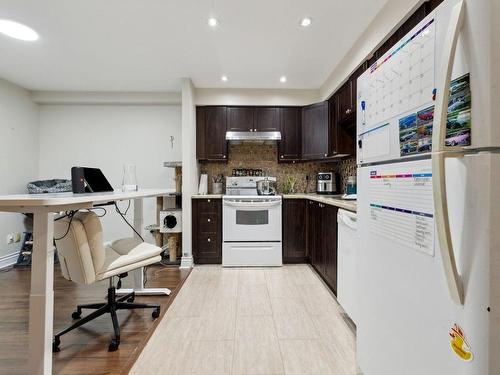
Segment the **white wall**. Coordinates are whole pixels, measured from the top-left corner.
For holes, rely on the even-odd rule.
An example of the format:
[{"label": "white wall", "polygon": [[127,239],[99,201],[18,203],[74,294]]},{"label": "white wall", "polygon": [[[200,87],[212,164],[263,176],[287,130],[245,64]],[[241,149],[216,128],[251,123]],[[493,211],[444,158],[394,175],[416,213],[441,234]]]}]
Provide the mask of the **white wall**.
[{"label": "white wall", "polygon": [[312,104],[320,100],[320,94],[319,90],[281,89],[260,89],[204,88],[195,88],[195,101],[196,105],[285,105],[296,106]]},{"label": "white wall", "polygon": [[389,0],[379,12],[361,36],[335,68],[320,88],[320,100],[324,100],[331,96],[340,86],[363,61],[372,56],[374,51],[391,35],[392,31],[398,28],[413,12],[424,0]]},{"label": "white wall", "polygon": [[[163,167],[163,161],[180,161],[182,156],[181,151],[182,144],[181,135],[181,109],[179,105],[44,105],[40,106],[40,145],[39,154],[40,164],[39,169],[41,178],[69,178],[72,165],[100,167],[114,188],[121,188],[124,164],[136,164],[139,187],[144,188],[175,188],[173,169]],[[103,219],[104,240],[108,241],[130,235],[131,231],[110,205],[107,214]],[[154,199],[146,199],[144,206],[144,225],[156,223]],[[128,215],[129,222],[133,223],[132,208]],[[171,146],[170,136],[175,136],[173,149]],[[128,204],[122,202],[120,206],[124,209]],[[148,232],[147,239],[153,240]]]},{"label": "white wall", "polygon": [[183,139],[182,148],[182,168],[183,172],[182,193],[183,220],[182,225],[183,236],[182,237],[182,248],[183,254],[181,264],[181,268],[186,268],[191,267],[193,263],[192,252],[192,222],[191,218],[192,208],[191,199],[192,195],[197,193],[198,189],[198,180],[199,172],[198,163],[196,157],[196,122],[195,99],[195,91],[190,78],[183,78],[182,83],[182,135]]},{"label": "white wall", "polygon": [[[32,102],[29,92],[15,85],[0,79],[0,195],[7,194],[26,193],[26,182],[36,180],[38,176],[38,106]],[[20,247],[19,243],[6,245],[5,238],[8,233],[23,232],[24,228],[23,221],[24,216],[19,214],[11,214],[1,213],[0,218],[0,265],[13,262],[5,257],[11,254],[18,254]]]}]

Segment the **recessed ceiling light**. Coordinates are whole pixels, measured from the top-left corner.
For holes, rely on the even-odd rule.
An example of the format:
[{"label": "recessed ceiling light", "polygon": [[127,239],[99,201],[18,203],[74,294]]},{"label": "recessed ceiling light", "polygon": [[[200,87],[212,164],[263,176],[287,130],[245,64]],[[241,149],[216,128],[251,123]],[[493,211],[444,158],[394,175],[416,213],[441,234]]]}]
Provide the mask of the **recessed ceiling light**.
[{"label": "recessed ceiling light", "polygon": [[228,81],[228,77],[225,75],[224,74],[221,78],[221,79],[223,82],[227,82]]},{"label": "recessed ceiling light", "polygon": [[312,19],[308,17],[306,17],[301,20],[300,25],[303,27],[307,27],[311,25],[312,21]]},{"label": "recessed ceiling light", "polygon": [[36,41],[39,37],[38,33],[32,29],[24,25],[14,21],[2,19],[0,22],[0,33],[1,33],[13,38],[25,41]]},{"label": "recessed ceiling light", "polygon": [[219,22],[216,18],[212,17],[211,16],[208,20],[208,22],[209,26],[214,27],[218,26]]},{"label": "recessed ceiling light", "polygon": [[285,83],[287,80],[286,76],[281,76],[280,78],[280,82],[283,83]]}]

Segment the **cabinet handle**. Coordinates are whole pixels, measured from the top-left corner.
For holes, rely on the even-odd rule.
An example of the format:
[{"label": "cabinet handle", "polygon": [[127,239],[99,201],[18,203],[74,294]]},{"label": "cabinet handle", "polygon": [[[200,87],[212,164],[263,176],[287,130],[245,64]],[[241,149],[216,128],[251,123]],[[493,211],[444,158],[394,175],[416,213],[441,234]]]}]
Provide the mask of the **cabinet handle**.
[{"label": "cabinet handle", "polygon": [[284,156],[283,155],[280,156],[283,160]]},{"label": "cabinet handle", "polygon": [[212,201],[209,199],[207,199],[207,202],[210,203]]},{"label": "cabinet handle", "polygon": [[253,129],[249,129],[251,133],[252,131],[253,133]]},{"label": "cabinet handle", "polygon": [[207,242],[211,242],[211,239],[209,238],[208,237]]},{"label": "cabinet handle", "polygon": [[208,221],[206,222],[209,222],[210,224],[211,220],[210,218],[206,220]]},{"label": "cabinet handle", "polygon": [[254,132],[258,131],[256,130],[258,129],[254,129]]},{"label": "cabinet handle", "polygon": [[327,157],[329,155],[326,153],[325,152],[324,157]]},{"label": "cabinet handle", "polygon": [[224,160],[226,157],[226,155],[223,155]]}]

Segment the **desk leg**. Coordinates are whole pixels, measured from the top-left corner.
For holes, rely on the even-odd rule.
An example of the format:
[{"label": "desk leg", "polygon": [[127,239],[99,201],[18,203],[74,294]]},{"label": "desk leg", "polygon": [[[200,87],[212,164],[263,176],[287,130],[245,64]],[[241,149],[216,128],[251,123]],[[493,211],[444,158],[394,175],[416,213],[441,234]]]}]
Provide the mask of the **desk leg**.
[{"label": "desk leg", "polygon": [[52,374],[53,305],[54,301],[53,284],[54,253],[53,240],[53,213],[40,211],[34,213],[34,243],[32,255],[31,284],[29,318],[29,374],[34,375],[48,375]]},{"label": "desk leg", "polygon": [[[134,288],[132,289],[127,288],[117,290],[117,294],[126,294],[130,293],[134,291],[136,295],[170,295],[171,290],[167,288],[144,288],[144,279],[143,268],[140,268],[131,272],[134,278]],[[138,233],[143,234],[142,230],[143,226],[143,198],[139,199],[134,199],[134,228]],[[139,237],[134,232],[134,237]]]}]

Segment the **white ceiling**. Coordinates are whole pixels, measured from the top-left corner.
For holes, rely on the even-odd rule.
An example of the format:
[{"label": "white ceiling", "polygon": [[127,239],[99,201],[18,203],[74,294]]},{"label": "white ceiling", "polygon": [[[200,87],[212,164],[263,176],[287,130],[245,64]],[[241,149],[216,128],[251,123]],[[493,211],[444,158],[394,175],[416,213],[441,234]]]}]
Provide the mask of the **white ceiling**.
[{"label": "white ceiling", "polygon": [[[165,0],[0,0],[0,18],[12,19],[34,28],[40,35],[39,41],[32,43],[17,41],[0,34],[0,77],[32,90],[111,91],[140,91],[147,92],[180,90],[180,77],[191,77],[196,87],[283,88],[318,88],[383,6],[386,0]],[[207,25],[208,16],[214,16],[220,20],[220,25],[214,30]],[[314,21],[308,29],[299,26],[300,18],[310,16]],[[282,85],[278,78],[285,74],[289,81]],[[230,78],[225,84],[219,78],[224,74]]]}]

